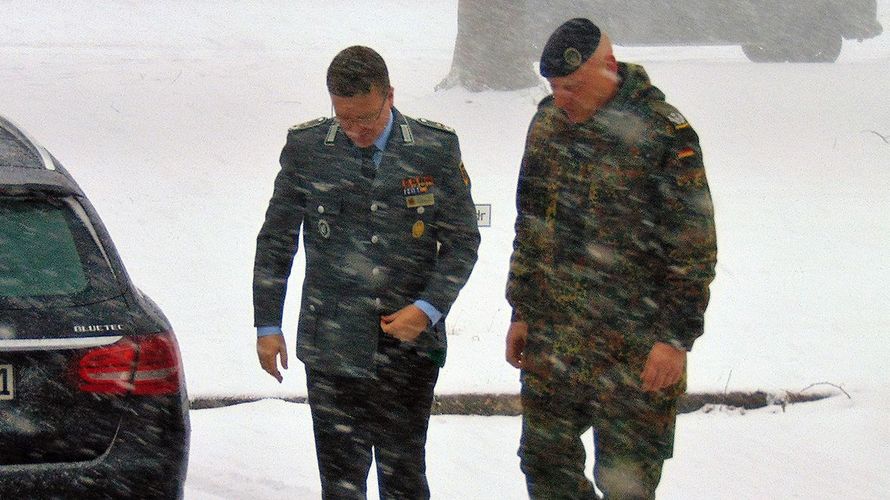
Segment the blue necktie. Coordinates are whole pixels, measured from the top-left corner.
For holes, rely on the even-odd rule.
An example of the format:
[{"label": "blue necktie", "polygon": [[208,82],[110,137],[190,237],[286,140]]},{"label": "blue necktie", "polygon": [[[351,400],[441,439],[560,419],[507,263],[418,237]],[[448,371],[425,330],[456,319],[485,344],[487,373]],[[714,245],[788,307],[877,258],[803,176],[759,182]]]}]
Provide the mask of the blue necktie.
[{"label": "blue necktie", "polygon": [[376,172],[376,164],[374,161],[374,154],[379,150],[375,145],[364,148],[359,148],[361,153],[361,169],[363,176],[369,179],[374,179]]}]

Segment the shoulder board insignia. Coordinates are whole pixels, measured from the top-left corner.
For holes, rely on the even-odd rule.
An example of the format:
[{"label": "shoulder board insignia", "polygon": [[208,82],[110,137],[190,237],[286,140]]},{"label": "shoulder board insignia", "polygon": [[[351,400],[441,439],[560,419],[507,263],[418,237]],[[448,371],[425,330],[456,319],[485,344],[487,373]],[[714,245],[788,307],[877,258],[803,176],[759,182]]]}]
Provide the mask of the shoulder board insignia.
[{"label": "shoulder board insignia", "polygon": [[321,117],[316,119],[299,124],[293,126],[289,128],[289,131],[299,131],[309,129],[320,125],[325,122],[327,118]]},{"label": "shoulder board insignia", "polygon": [[436,122],[423,118],[417,118],[416,121],[423,125],[435,129],[451,133],[453,134],[456,133],[454,129],[450,127],[440,123]]}]

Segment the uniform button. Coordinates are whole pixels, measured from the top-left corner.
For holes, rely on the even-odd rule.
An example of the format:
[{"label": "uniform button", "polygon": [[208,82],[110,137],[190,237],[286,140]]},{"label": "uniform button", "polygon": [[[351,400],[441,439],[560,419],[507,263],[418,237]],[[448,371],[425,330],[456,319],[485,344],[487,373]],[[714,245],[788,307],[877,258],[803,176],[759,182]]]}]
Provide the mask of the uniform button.
[{"label": "uniform button", "polygon": [[424,206],[423,208],[422,206],[417,208],[417,213],[419,214],[423,214],[425,211]]},{"label": "uniform button", "polygon": [[316,308],[314,304],[310,304],[309,309],[312,313],[313,312],[317,309]]},{"label": "uniform button", "polygon": [[372,203],[370,207],[370,209],[372,212],[376,212],[378,210],[378,206],[376,203]]},{"label": "uniform button", "polygon": [[382,302],[380,298],[375,298],[374,302],[377,309],[380,309],[382,305]]},{"label": "uniform button", "polygon": [[323,206],[319,205],[317,209],[318,213],[323,214],[325,210]]},{"label": "uniform button", "polygon": [[374,235],[371,237],[371,241],[373,244],[377,244],[378,243],[380,238],[379,237],[378,235]]},{"label": "uniform button", "polygon": [[381,272],[379,267],[374,267],[371,272],[373,276],[378,276],[380,273]]}]

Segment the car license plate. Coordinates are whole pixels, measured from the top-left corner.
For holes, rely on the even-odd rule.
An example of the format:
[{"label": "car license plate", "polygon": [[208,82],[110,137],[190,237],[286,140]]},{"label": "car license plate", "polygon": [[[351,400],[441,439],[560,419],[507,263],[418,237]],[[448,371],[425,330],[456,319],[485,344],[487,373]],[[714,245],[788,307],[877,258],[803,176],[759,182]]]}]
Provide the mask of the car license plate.
[{"label": "car license plate", "polygon": [[14,399],[15,392],[14,389],[15,385],[14,380],[14,374],[12,365],[0,365],[0,400],[10,400]]}]

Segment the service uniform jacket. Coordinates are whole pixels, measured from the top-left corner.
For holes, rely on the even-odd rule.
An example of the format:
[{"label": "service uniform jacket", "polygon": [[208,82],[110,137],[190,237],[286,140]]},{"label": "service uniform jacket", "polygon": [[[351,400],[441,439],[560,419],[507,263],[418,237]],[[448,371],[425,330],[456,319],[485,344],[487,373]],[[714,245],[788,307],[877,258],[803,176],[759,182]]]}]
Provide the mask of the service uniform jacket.
[{"label": "service uniform jacket", "polygon": [[[332,120],[323,118],[291,128],[280,157],[281,168],[257,243],[253,287],[256,326],[280,325],[287,282],[302,229],[306,261],[297,338],[297,355],[308,367],[335,374],[364,377],[372,374],[380,329],[380,318],[422,298],[446,315],[472,271],[480,240],[468,177],[462,163],[458,140],[453,130],[430,121],[408,118],[393,108],[393,127],[374,180],[362,176],[360,152]],[[443,364],[446,344],[444,319],[416,339],[417,349]]]},{"label": "service uniform jacket", "polygon": [[583,124],[571,124],[549,97],[542,101],[530,127],[518,184],[516,234],[507,291],[516,318],[537,324],[569,326],[561,329],[546,328],[554,338],[536,339],[542,329],[530,328],[529,342],[572,363],[590,363],[592,351],[611,352],[633,351],[644,357],[658,340],[689,350],[703,330],[703,318],[716,261],[716,244],[713,209],[697,136],[685,118],[664,100],[664,94],[651,84],[642,67],[621,63],[618,70],[622,81],[617,95]]}]

